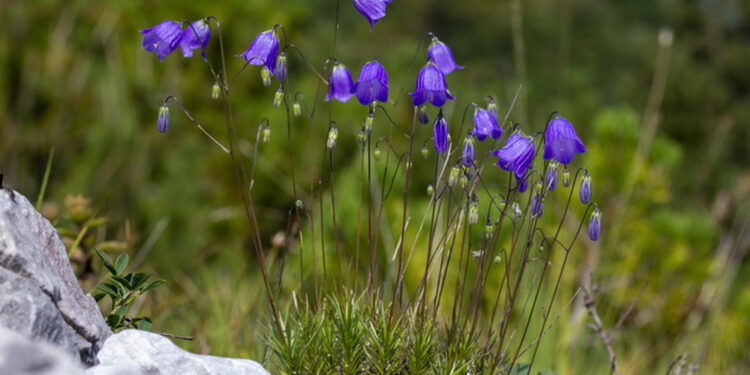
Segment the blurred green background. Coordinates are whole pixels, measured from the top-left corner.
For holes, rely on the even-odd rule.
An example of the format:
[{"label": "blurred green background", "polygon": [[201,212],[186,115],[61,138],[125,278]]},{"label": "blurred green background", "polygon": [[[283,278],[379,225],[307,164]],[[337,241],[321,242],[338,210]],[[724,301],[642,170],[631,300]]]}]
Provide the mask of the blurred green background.
[{"label": "blurred green background", "polygon": [[[601,242],[580,241],[564,280],[560,308],[577,287],[594,279],[601,287],[598,309],[611,328],[648,280],[640,302],[615,336],[615,347],[623,373],[662,373],[677,356],[687,351],[703,373],[747,373],[750,369],[750,264],[746,257],[750,243],[750,152],[750,2],[738,0],[650,0],[626,1],[563,0],[443,1],[394,1],[373,31],[349,1],[342,1],[336,55],[356,76],[362,64],[376,56],[390,73],[391,101],[405,87],[394,119],[407,127],[411,119],[407,96],[417,71],[406,72],[421,35],[430,30],[452,47],[456,60],[466,68],[449,75],[448,84],[456,99],[445,107],[454,139],[464,106],[493,94],[503,115],[519,85],[524,87],[511,117],[529,131],[542,131],[547,114],[556,109],[571,120],[590,151],[575,163],[590,167],[594,196],[604,214]],[[188,2],[178,1],[0,1],[0,167],[5,183],[32,199],[38,194],[48,153],[56,149],[43,214],[61,224],[65,196],[81,194],[92,199],[92,208],[110,220],[97,236],[126,241],[135,266],[169,280],[139,306],[154,319],[154,329],[196,338],[179,344],[193,351],[262,360],[261,327],[266,320],[263,292],[228,158],[173,107],[171,129],[164,135],[156,131],[156,113],[165,95],[175,95],[219,140],[226,140],[221,104],[210,99],[212,78],[200,58],[183,59],[178,51],[161,62],[141,49],[141,30],[165,20],[195,20],[212,14],[222,22],[230,75],[242,67],[242,60],[232,56],[247,49],[254,36],[277,23],[284,24],[288,37],[318,69],[330,54],[337,1],[324,0]],[[257,68],[248,68],[233,84],[233,98],[243,151],[250,155],[260,119],[267,117],[272,125],[271,142],[259,150],[254,194],[261,216],[262,241],[275,258],[272,236],[286,228],[287,213],[294,203],[288,172],[289,156],[295,159],[299,189],[309,187],[309,120],[294,121],[294,153],[288,153],[283,111],[270,106],[276,86],[262,87]],[[565,374],[608,372],[606,351],[586,326],[586,311],[576,302],[545,337],[539,364]],[[355,222],[359,166],[355,137],[366,111],[354,101],[333,106],[340,133],[336,162],[338,221]],[[290,54],[290,84],[312,104],[317,81],[296,54]],[[432,167],[418,173],[413,189],[412,211],[424,210]],[[321,105],[314,138],[322,146],[329,106]],[[544,218],[552,224],[564,207],[560,202],[549,204]],[[351,254],[355,227],[344,225],[340,233]],[[215,32],[209,46],[209,58],[218,62],[218,42]],[[376,136],[386,136],[386,122],[376,120]],[[431,136],[431,128],[419,129],[418,143]],[[398,205],[388,209],[397,228]],[[312,164],[320,168],[320,146]]]}]

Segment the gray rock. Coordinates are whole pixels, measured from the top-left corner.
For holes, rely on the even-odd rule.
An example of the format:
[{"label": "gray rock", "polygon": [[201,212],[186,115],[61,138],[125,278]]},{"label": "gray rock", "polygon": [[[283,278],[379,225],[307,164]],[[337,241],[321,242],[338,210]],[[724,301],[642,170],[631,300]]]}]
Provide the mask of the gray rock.
[{"label": "gray rock", "polygon": [[0,374],[7,375],[84,375],[83,369],[73,362],[69,354],[62,351],[58,348],[43,342],[31,342],[22,335],[0,326]]},{"label": "gray rock", "polygon": [[86,375],[168,375],[172,374],[183,375],[231,375],[235,374],[252,375],[268,375],[269,373],[258,363],[250,360],[225,358],[205,355],[192,354],[178,347],[168,339],[155,333],[137,330],[123,330],[110,337],[105,343],[98,355],[100,364],[86,370]]},{"label": "gray rock", "polygon": [[111,333],[94,299],[81,290],[68,259],[66,247],[53,226],[36,211],[31,203],[21,194],[3,189],[0,193],[0,291],[0,325],[11,328],[30,340],[44,340],[59,346],[65,351],[76,353],[75,357],[87,365],[95,364],[97,350]]}]

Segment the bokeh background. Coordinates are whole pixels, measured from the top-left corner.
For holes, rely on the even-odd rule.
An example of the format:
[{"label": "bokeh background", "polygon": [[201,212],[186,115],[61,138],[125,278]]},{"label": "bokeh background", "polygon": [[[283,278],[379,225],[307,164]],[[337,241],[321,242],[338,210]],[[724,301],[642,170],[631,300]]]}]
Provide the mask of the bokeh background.
[{"label": "bokeh background", "polygon": [[[530,0],[394,1],[373,31],[348,0],[341,2],[337,57],[356,75],[363,63],[375,57],[390,71],[391,99],[405,101],[417,72],[407,70],[421,36],[431,30],[450,46],[463,69],[448,76],[448,85],[456,98],[445,110],[454,133],[466,105],[492,94],[504,115],[519,85],[523,88],[511,118],[532,131],[542,130],[547,115],[555,109],[572,121],[590,151],[576,162],[590,167],[595,198],[604,213],[601,242],[580,241],[562,284],[567,296],[592,279],[600,285],[599,310],[610,328],[648,282],[636,307],[615,335],[615,348],[623,373],[662,373],[683,352],[707,374],[750,372],[750,262],[746,261],[750,240],[750,2],[738,0],[662,0],[658,1]],[[239,1],[102,1],[7,0],[0,2],[0,164],[5,183],[34,200],[38,194],[50,149],[56,149],[43,211],[56,225],[66,226],[65,197],[79,194],[91,199],[92,210],[110,221],[95,234],[103,239],[125,241],[135,269],[151,271],[169,282],[138,303],[139,310],[155,319],[153,329],[196,338],[178,344],[193,351],[263,360],[262,328],[267,322],[262,286],[228,159],[173,107],[172,126],[166,135],[156,132],[156,113],[165,95],[177,95],[196,118],[221,140],[225,140],[222,106],[210,98],[213,79],[200,58],[183,59],[178,52],[162,61],[141,49],[141,30],[165,20],[195,20],[212,14],[221,21],[230,74],[243,66],[239,57],[257,33],[283,23],[289,38],[319,70],[330,53],[336,12],[335,0]],[[259,150],[254,195],[261,212],[262,242],[274,253],[273,235],[285,230],[288,212],[294,203],[287,167],[291,156],[299,166],[297,179],[301,190],[308,186],[310,165],[320,166],[320,149],[311,164],[308,155],[309,123],[299,119],[292,124],[294,152],[288,153],[283,111],[270,106],[276,86],[262,87],[257,69],[248,69],[232,84],[235,112],[245,155],[250,156],[259,122],[267,116],[272,127],[271,142]],[[579,300],[563,314],[543,343],[539,364],[563,374],[607,373],[606,351],[586,325],[586,313]],[[345,223],[355,221],[359,170],[355,137],[366,111],[355,102],[334,105],[340,134],[336,160],[338,221]],[[297,55],[290,55],[290,82],[312,105],[317,81]],[[413,185],[413,210],[425,209],[432,168],[424,168]],[[355,240],[352,226],[343,227],[340,238],[350,253]],[[410,106],[401,104],[393,119],[408,126]],[[544,212],[551,224],[564,205],[552,202]],[[315,138],[323,143],[327,120],[316,123]],[[217,38],[209,45],[209,59],[219,61]],[[388,208],[396,227],[399,220],[397,205]],[[386,135],[386,123],[379,120],[378,135]],[[421,140],[429,137],[432,129],[420,128]],[[279,274],[280,262],[273,262],[272,274]],[[283,276],[295,280],[294,269]]]}]

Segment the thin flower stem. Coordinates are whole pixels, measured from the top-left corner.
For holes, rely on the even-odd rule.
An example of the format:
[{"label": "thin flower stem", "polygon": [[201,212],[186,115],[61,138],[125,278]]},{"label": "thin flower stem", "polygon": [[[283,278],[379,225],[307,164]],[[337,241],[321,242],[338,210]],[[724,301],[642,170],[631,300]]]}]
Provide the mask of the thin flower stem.
[{"label": "thin flower stem", "polygon": [[164,101],[165,105],[170,99],[177,104],[185,115],[187,116],[190,121],[194,123],[199,130],[220,148],[224,153],[230,153],[230,150],[218,141],[194,119],[179,100],[176,96],[167,96]]}]

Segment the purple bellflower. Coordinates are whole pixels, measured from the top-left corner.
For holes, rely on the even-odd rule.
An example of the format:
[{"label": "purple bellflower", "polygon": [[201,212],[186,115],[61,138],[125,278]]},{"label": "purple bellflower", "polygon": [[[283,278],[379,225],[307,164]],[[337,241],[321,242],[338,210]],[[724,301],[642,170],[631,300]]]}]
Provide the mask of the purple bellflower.
[{"label": "purple bellflower", "polygon": [[496,119],[489,111],[479,107],[475,107],[473,118],[474,124],[474,129],[472,135],[477,137],[478,141],[484,141],[489,135],[494,139],[498,139],[502,134],[502,130],[498,124]]},{"label": "purple bellflower", "polygon": [[518,192],[522,193],[526,191],[528,187],[528,183],[530,176],[522,176],[520,177],[516,176],[516,177]]},{"label": "purple bellflower", "polygon": [[452,53],[449,47],[444,43],[440,41],[437,37],[433,37],[430,45],[428,49],[428,55],[435,63],[444,74],[448,74],[457,69],[463,69],[463,67],[456,64]]},{"label": "purple bellflower", "polygon": [[206,61],[205,50],[211,35],[211,31],[209,23],[204,19],[193,22],[182,30],[182,36],[180,46],[184,57],[193,57],[193,50],[200,49],[202,58]]},{"label": "purple bellflower", "polygon": [[333,98],[341,102],[347,102],[352,96],[351,90],[352,90],[353,83],[351,75],[348,69],[342,64],[336,61],[329,75],[329,85],[328,92],[325,97],[325,101],[328,101]]},{"label": "purple bellflower", "polygon": [[362,105],[368,105],[376,100],[380,102],[387,102],[388,98],[388,76],[386,71],[383,67],[376,59],[365,64],[361,70],[360,74],[356,83],[351,88],[350,93],[355,94],[357,98]]},{"label": "purple bellflower", "polygon": [[589,237],[592,241],[596,241],[599,239],[601,222],[601,215],[598,207],[596,207],[593,212],[589,222],[588,229],[588,233]]},{"label": "purple bellflower", "polygon": [[591,178],[587,170],[583,176],[579,190],[579,197],[582,203],[587,204],[591,201]]},{"label": "purple bellflower", "polygon": [[546,131],[543,158],[545,160],[555,159],[560,163],[567,166],[573,159],[576,153],[585,153],[587,149],[577,135],[571,123],[566,119],[562,117],[555,117],[548,125]]},{"label": "purple bellflower", "polygon": [[464,166],[468,167],[472,166],[474,160],[475,154],[474,140],[471,136],[467,136],[465,139],[462,151],[462,155],[461,159]]},{"label": "purple bellflower", "polygon": [[413,106],[420,106],[428,101],[436,107],[442,107],[445,103],[447,99],[455,99],[448,91],[444,74],[431,62],[428,62],[420,71],[417,78],[415,92],[409,94],[413,99]]},{"label": "purple bellflower", "polygon": [[356,9],[366,18],[367,18],[371,26],[371,31],[374,24],[381,18],[385,16],[386,7],[392,0],[353,0],[353,3]]},{"label": "purple bellflower", "polygon": [[161,61],[168,55],[170,54],[180,45],[183,35],[180,24],[174,21],[164,21],[151,28],[146,29],[139,31],[144,35],[142,43],[142,47],[149,52],[155,52]]},{"label": "purple bellflower", "polygon": [[243,57],[250,65],[265,65],[272,75],[274,74],[276,66],[276,60],[279,48],[279,40],[274,28],[259,34],[253,41],[248,49],[242,54],[236,56]]},{"label": "purple bellflower", "polygon": [[522,179],[533,160],[535,151],[533,139],[524,135],[521,131],[514,133],[508,138],[504,147],[493,152],[493,155],[499,158],[497,164],[504,170],[514,172],[517,179]]},{"label": "purple bellflower", "polygon": [[434,144],[436,152],[440,154],[445,153],[448,149],[448,136],[447,123],[443,115],[441,110],[438,115],[434,125]]}]

